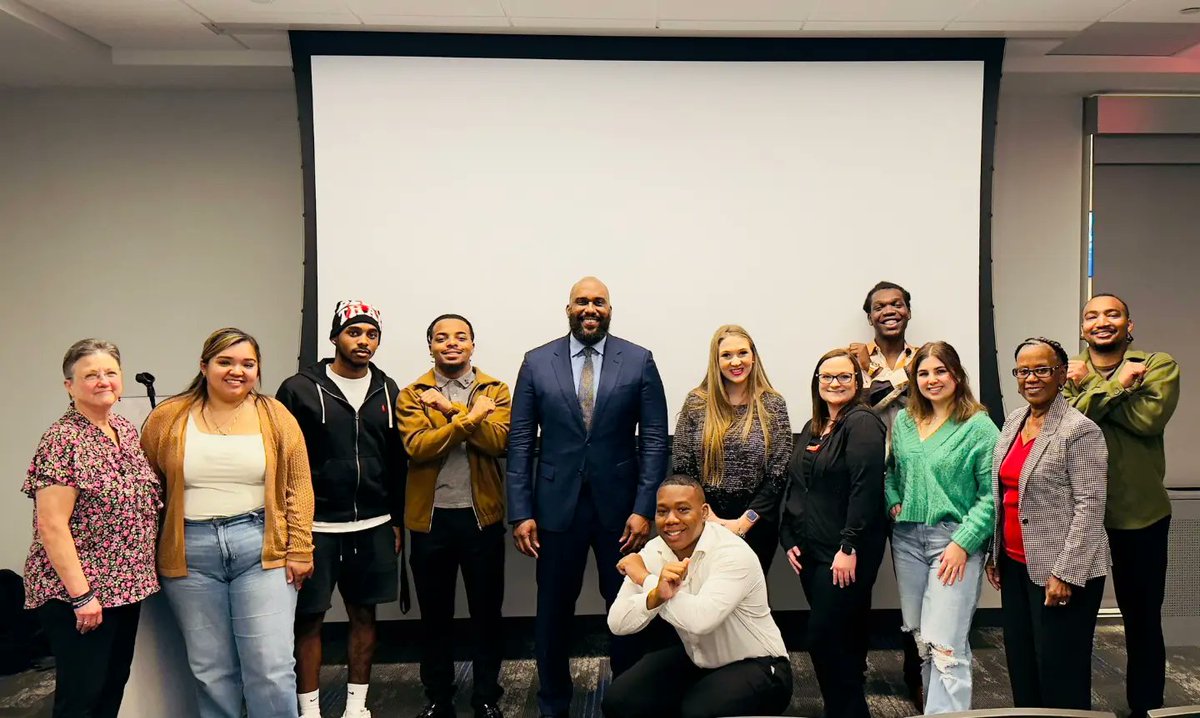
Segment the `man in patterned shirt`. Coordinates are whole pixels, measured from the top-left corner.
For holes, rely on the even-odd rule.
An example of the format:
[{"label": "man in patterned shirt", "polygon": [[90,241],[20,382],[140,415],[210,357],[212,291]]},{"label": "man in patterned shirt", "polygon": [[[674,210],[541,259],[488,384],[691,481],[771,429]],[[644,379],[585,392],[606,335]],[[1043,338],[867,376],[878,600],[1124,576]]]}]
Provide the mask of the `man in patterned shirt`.
[{"label": "man in patterned shirt", "polygon": [[[863,383],[867,390],[867,402],[883,421],[887,428],[889,443],[892,423],[899,412],[906,404],[909,394],[907,368],[917,348],[906,341],[906,332],[911,316],[911,294],[900,285],[887,281],[880,281],[868,292],[862,307],[874,332],[874,339],[868,343],[851,343],[849,349],[856,357],[863,371]],[[904,678],[912,699],[918,708],[923,708],[923,680],[921,672],[921,660],[912,634],[906,632],[903,636],[904,654]]]}]

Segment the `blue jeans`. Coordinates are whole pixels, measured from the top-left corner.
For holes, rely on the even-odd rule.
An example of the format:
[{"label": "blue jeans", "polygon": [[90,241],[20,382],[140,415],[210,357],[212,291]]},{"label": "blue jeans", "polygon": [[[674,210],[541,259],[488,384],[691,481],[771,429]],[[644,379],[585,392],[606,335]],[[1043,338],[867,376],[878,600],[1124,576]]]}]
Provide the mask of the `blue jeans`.
[{"label": "blue jeans", "polygon": [[894,528],[892,539],[893,558],[897,576],[904,630],[913,633],[921,656],[926,714],[966,711],[971,708],[972,680],[972,657],[968,635],[981,590],[983,574],[983,551],[968,555],[963,577],[951,586],[944,586],[937,575],[941,556],[960,524],[950,521],[943,521],[933,526],[911,522],[899,522]]},{"label": "blue jeans", "polygon": [[293,629],[297,591],[286,582],[285,568],[265,569],[261,566],[263,542],[263,515],[261,511],[222,519],[185,522],[185,542],[188,576],[162,579],[162,586],[183,634],[190,667],[195,678],[200,718],[242,718],[243,701],[249,718],[298,718]]}]

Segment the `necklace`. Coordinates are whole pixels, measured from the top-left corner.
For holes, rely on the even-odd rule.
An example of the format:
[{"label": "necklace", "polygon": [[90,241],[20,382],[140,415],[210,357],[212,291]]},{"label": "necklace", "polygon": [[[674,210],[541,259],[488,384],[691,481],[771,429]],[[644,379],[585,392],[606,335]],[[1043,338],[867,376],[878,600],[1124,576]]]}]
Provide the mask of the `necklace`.
[{"label": "necklace", "polygon": [[230,412],[229,418],[222,424],[218,424],[213,417],[213,412],[206,405],[201,412],[207,412],[204,418],[209,427],[215,433],[221,435],[229,435],[229,428],[235,424],[245,403],[245,398]]}]

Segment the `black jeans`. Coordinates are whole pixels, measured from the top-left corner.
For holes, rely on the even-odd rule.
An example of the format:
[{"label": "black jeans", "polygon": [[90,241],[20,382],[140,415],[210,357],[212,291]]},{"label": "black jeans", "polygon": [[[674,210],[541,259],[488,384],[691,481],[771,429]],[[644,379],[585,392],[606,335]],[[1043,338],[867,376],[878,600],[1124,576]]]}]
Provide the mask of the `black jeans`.
[{"label": "black jeans", "polygon": [[1170,515],[1142,529],[1127,530],[1109,529],[1108,534],[1112,556],[1112,578],[1117,601],[1123,617],[1127,656],[1127,701],[1134,716],[1144,716],[1148,710],[1162,707],[1164,702],[1165,676],[1165,652],[1161,613],[1164,598],[1167,567]]},{"label": "black jeans", "polygon": [[749,715],[780,715],[789,705],[792,693],[791,667],[788,659],[781,657],[748,658],[714,669],[701,668],[695,665],[680,645],[649,653],[610,685],[605,694],[601,709],[606,718],[710,718]]},{"label": "black jeans", "polygon": [[141,603],[103,609],[102,624],[84,635],[77,630],[75,613],[68,603],[52,599],[37,609],[56,661],[56,685],[53,712],[54,718],[116,718],[122,701],[124,688],[129,676],[140,613]]},{"label": "black jeans", "polygon": [[499,523],[479,529],[473,509],[439,509],[434,510],[430,533],[410,532],[410,562],[421,614],[422,649],[420,675],[427,697],[431,702],[450,703],[455,693],[452,630],[455,607],[457,575],[461,567],[471,620],[473,643],[474,704],[497,702],[502,694],[499,679],[504,639],[501,619],[504,583],[505,528]]},{"label": "black jeans", "polygon": [[1045,588],[1034,583],[1029,577],[1026,565],[1011,559],[1006,554],[1001,556],[1000,571],[1004,646],[1015,707],[1025,707],[1091,710],[1091,660],[1097,615],[1103,595],[1104,576],[1089,580],[1084,588],[1073,586],[1068,606],[1045,606]]},{"label": "black jeans", "polygon": [[802,569],[800,579],[810,610],[808,625],[808,647],[824,703],[826,718],[870,718],[865,696],[866,657],[869,649],[870,611],[873,585],[882,558],[882,554],[864,554],[860,552],[856,568],[856,581],[844,589],[832,583],[831,563],[801,556]]}]

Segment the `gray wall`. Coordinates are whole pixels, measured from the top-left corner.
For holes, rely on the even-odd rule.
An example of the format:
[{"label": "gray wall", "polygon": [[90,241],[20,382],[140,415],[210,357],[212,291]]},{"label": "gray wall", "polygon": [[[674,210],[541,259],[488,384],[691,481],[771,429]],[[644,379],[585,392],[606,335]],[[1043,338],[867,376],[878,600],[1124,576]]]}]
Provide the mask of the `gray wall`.
[{"label": "gray wall", "polygon": [[122,349],[130,396],[143,392],[132,376],[140,370],[155,373],[160,394],[179,391],[196,372],[201,341],[214,328],[236,323],[262,341],[267,391],[295,370],[300,324],[303,243],[302,192],[295,99],[292,92],[145,92],[75,91],[0,93],[0,238],[5,256],[0,274],[0,304],[6,307],[6,341],[0,344],[0,366],[7,377],[7,410],[0,423],[0,567],[20,567],[29,546],[31,503],[17,492],[40,433],[67,407],[59,369],[65,348],[84,335],[114,340]]},{"label": "gray wall", "polygon": [[[1094,291],[1117,293],[1131,305],[1137,349],[1170,353],[1182,367],[1180,403],[1166,431],[1168,487],[1200,487],[1200,459],[1187,441],[1200,433],[1200,399],[1190,388],[1189,368],[1200,365],[1200,335],[1195,330],[1200,302],[1200,282],[1195,281],[1200,257],[1200,164],[1099,164],[1094,171]],[[1200,138],[1177,139],[1182,154],[1191,154],[1200,159]]]}]

